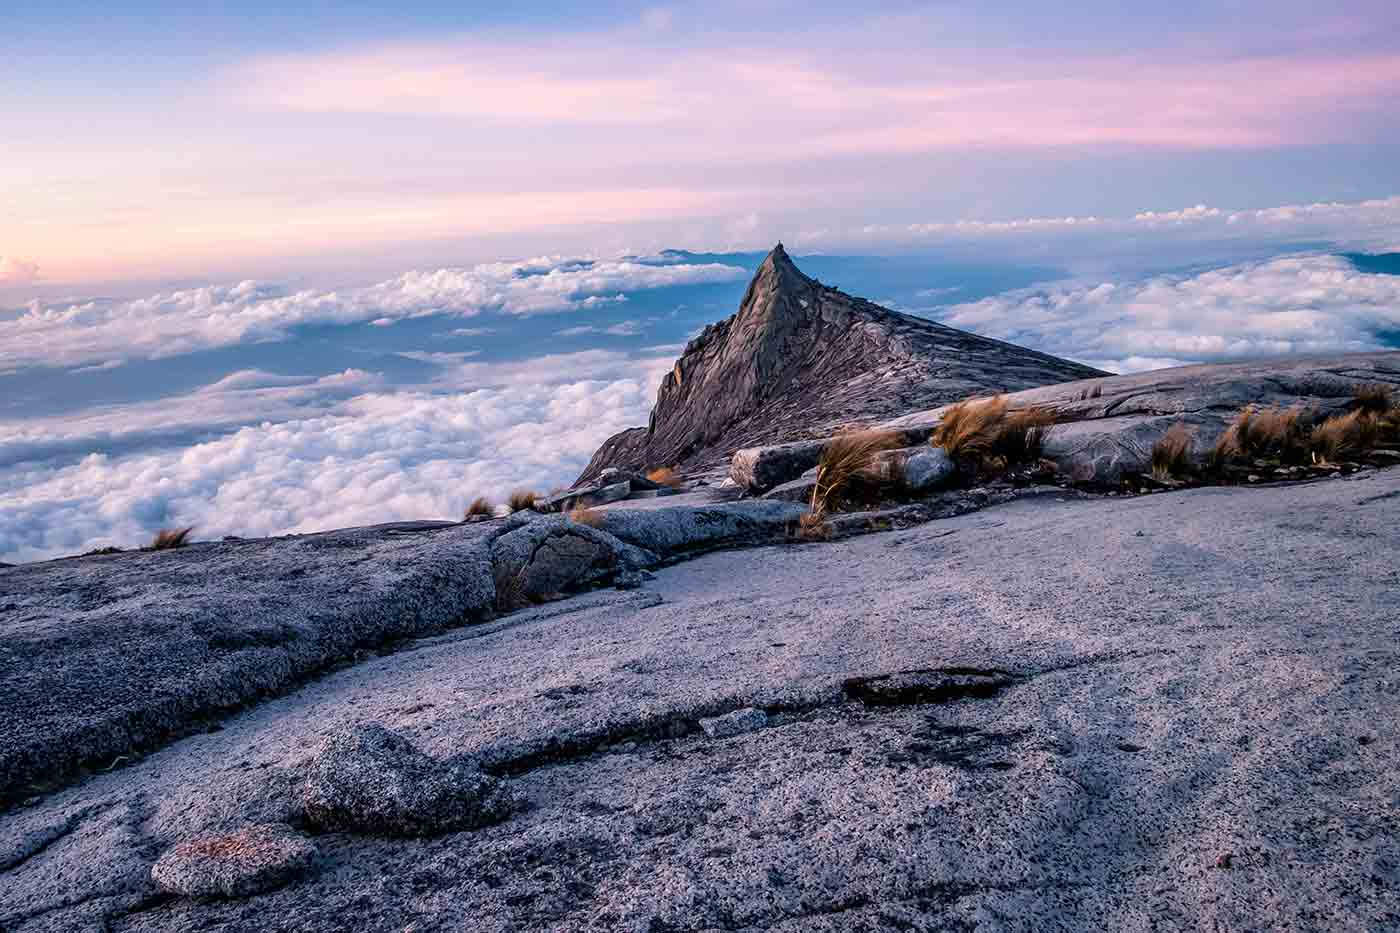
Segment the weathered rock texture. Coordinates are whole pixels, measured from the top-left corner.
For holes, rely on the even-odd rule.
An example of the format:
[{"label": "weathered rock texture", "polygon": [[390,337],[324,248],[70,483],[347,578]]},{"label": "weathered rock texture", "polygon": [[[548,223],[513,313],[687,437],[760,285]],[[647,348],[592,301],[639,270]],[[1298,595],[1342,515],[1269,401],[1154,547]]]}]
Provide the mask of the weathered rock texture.
[{"label": "weathered rock texture", "polygon": [[[1047,432],[1044,453],[1069,477],[1080,482],[1113,484],[1126,474],[1149,472],[1152,446],[1173,423],[1182,422],[1194,431],[1190,458],[1200,464],[1233,418],[1246,406],[1307,409],[1322,418],[1354,409],[1357,388],[1370,384],[1389,384],[1400,399],[1400,352],[1387,352],[1318,357],[1297,357],[1240,363],[1189,366],[1030,389],[1007,395],[1012,409],[1041,406],[1053,409],[1059,422]],[[942,415],[943,408],[931,411],[913,412],[881,426],[906,433],[930,433]]]},{"label": "weathered rock texture", "polygon": [[484,826],[504,819],[517,804],[512,794],[499,780],[483,774],[474,761],[459,759],[447,763],[424,754],[403,736],[369,722],[341,730],[327,738],[312,761],[301,791],[305,817],[318,829],[393,836],[427,836]]},{"label": "weathered rock texture", "polygon": [[[521,512],[504,519],[473,524],[405,523],[283,538],[198,543],[176,550],[68,558],[5,569],[0,588],[0,804],[51,789],[84,773],[123,764],[240,707],[282,692],[318,672],[401,640],[487,619],[497,611],[572,592],[621,576],[635,585],[641,571],[679,555],[722,546],[774,539],[801,510],[783,503],[745,502],[646,510],[608,510],[596,529],[563,516]],[[497,581],[518,588],[503,603]]]},{"label": "weathered rock texture", "polygon": [[709,327],[690,343],[662,383],[647,428],[635,428],[612,437],[600,448],[578,481],[587,483],[607,467],[710,466],[742,447],[817,437],[843,423],[886,419],[909,410],[948,403],[970,395],[1009,391],[1103,374],[1085,366],[891,311],[824,285],[800,273],[779,244],[760,265],[736,315]]},{"label": "weathered rock texture", "polygon": [[[1310,410],[1320,420],[1356,408],[1356,390],[1365,385],[1388,384],[1400,399],[1400,351],[1325,357],[1304,357],[1233,364],[1192,366],[1045,386],[1005,395],[1012,411],[1034,406],[1050,409],[1058,422],[1046,431],[1043,453],[1067,480],[1094,485],[1114,485],[1127,475],[1150,473],[1152,447],[1170,427],[1181,422],[1193,432],[1188,459],[1200,466],[1231,421],[1246,407]],[[800,498],[806,476],[831,438],[741,449],[731,460],[730,479],[750,493],[794,500]],[[872,427],[901,434],[908,444],[930,439],[948,406],[913,412]],[[924,476],[923,465],[929,468],[927,487],[910,484],[910,489],[933,488],[950,476],[952,465],[939,455],[916,466],[913,475]]]},{"label": "weathered rock texture", "polygon": [[151,870],[151,878],[161,890],[180,895],[203,897],[244,897],[274,889],[305,873],[314,863],[318,851],[313,842],[282,824],[259,824],[233,833],[203,836],[178,844],[160,857]]},{"label": "weathered rock texture", "polygon": [[[1056,494],[914,528],[820,545],[721,552],[661,570],[641,591],[600,591],[433,637],[321,678],[141,760],[0,815],[0,928],[9,933],[223,931],[549,933],[944,931],[1395,930],[1400,913],[1400,719],[1394,715],[1400,608],[1394,556],[1400,548],[1400,469],[1291,486],[1218,488],[1079,500]],[[382,723],[440,762],[471,755],[529,802],[504,822],[426,839],[337,832],[316,838],[324,863],[302,880],[248,899],[161,896],[149,873],[158,856],[182,841],[269,821],[298,823],[298,787],[324,738],[363,721]],[[698,723],[748,708],[765,711],[768,726],[712,740]]]}]

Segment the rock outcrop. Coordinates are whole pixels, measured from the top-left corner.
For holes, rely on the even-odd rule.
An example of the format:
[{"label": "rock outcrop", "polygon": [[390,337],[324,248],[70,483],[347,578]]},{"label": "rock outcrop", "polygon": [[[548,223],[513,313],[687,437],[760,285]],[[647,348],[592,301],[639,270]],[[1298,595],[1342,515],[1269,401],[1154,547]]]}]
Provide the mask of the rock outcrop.
[{"label": "rock outcrop", "polygon": [[[1400,352],[1377,353],[1190,366],[1039,387],[1005,395],[1011,411],[1035,407],[1049,409],[1057,422],[1046,431],[1042,454],[1066,481],[1093,486],[1114,486],[1126,477],[1150,473],[1153,446],[1171,426],[1181,423],[1192,433],[1188,459],[1200,466],[1231,421],[1246,407],[1307,410],[1320,420],[1355,409],[1357,392],[1364,386],[1389,385],[1400,399]],[[809,475],[831,437],[741,449],[731,460],[729,478],[750,493],[799,500],[802,478]],[[929,440],[947,408],[916,411],[871,427],[900,434],[910,444]],[[947,476],[940,464],[931,477]]]},{"label": "rock outcrop", "polygon": [[243,897],[261,893],[280,887],[310,869],[319,853],[313,842],[282,824],[258,824],[233,833],[203,836],[179,844],[163,854],[151,869],[151,878],[161,890],[178,895],[198,897]]},{"label": "rock outcrop", "polygon": [[[1286,487],[1192,489],[1131,497],[1049,495],[946,521],[818,545],[723,552],[660,570],[642,591],[593,593],[431,638],[337,671],[153,754],[0,814],[0,929],[14,933],[294,930],[300,933],[731,930],[819,933],[849,931],[1394,930],[1400,889],[1400,721],[1394,714],[1400,587],[1395,586],[1400,470],[1388,469]],[[246,898],[171,896],[151,878],[157,859],[187,841],[237,832],[254,822],[297,825],[296,792],[323,738],[371,721],[401,734],[436,765],[470,757],[529,802],[501,822],[429,838],[341,832],[314,837],[323,860],[303,878]],[[178,891],[213,890],[162,870]]]},{"label": "rock outcrop", "polygon": [[625,431],[605,441],[579,479],[580,485],[591,481],[609,466],[637,470],[660,466],[709,467],[743,447],[819,437],[844,423],[885,420],[913,409],[934,407],[972,395],[1004,392],[1102,375],[1092,368],[885,309],[817,282],[800,272],[779,243],[759,267],[735,316],[709,326],[687,346],[671,372],[664,377],[647,427]]},{"label": "rock outcrop", "polygon": [[402,736],[373,723],[361,723],[328,736],[314,758],[301,792],[305,816],[317,829],[391,836],[430,836],[460,830],[478,828],[504,819],[517,804],[512,792],[499,780],[484,774],[473,760],[441,761],[423,753]]}]

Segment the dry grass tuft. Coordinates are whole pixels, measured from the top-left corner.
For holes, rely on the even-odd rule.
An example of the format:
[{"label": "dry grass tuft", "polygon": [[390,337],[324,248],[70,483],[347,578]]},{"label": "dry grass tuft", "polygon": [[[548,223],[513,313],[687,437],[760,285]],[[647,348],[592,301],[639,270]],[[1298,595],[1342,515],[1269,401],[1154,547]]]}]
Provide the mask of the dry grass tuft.
[{"label": "dry grass tuft", "polygon": [[1390,412],[1394,407],[1392,389],[1390,385],[1383,383],[1371,383],[1358,386],[1354,393],[1354,398],[1358,408],[1364,412],[1379,414]]},{"label": "dry grass tuft", "polygon": [[490,501],[484,497],[478,497],[469,504],[464,514],[464,518],[470,518],[482,516],[490,517],[494,515],[494,508]]},{"label": "dry grass tuft", "polygon": [[1152,475],[1155,479],[1164,482],[1183,475],[1189,470],[1190,465],[1189,456],[1194,430],[1183,422],[1177,422],[1171,426],[1154,445],[1151,453]]},{"label": "dry grass tuft", "polygon": [[943,448],[948,455],[954,459],[981,460],[990,455],[995,433],[995,427],[1005,415],[1009,404],[1003,396],[987,399],[970,399],[957,403],[946,410],[941,421],[931,439],[932,445]]},{"label": "dry grass tuft", "polygon": [[1218,440],[1211,457],[1212,463],[1217,466],[1239,459],[1260,458],[1276,458],[1284,462],[1302,463],[1308,461],[1310,453],[1309,436],[1312,429],[1313,417],[1311,413],[1299,407],[1284,409],[1276,407],[1263,409],[1248,405],[1238,413],[1234,420]]},{"label": "dry grass tuft", "polygon": [[568,520],[594,528],[599,528],[603,523],[605,516],[603,511],[579,505],[566,512]]},{"label": "dry grass tuft", "polygon": [[174,549],[184,547],[188,542],[188,538],[194,529],[192,526],[181,529],[162,529],[158,532],[150,546],[152,550]]},{"label": "dry grass tuft", "polygon": [[1046,430],[1057,421],[1054,412],[1045,408],[1033,406],[1025,409],[1009,410],[1009,403],[1003,396],[986,399],[971,399],[955,404],[946,411],[931,440],[933,446],[941,447],[952,458],[994,468],[1038,459],[1043,444]]},{"label": "dry grass tuft", "polygon": [[663,467],[649,471],[646,475],[646,479],[656,484],[679,490],[683,485],[684,481],[673,467]]},{"label": "dry grass tuft", "polygon": [[1312,430],[1311,445],[1315,457],[1319,462],[1332,464],[1360,457],[1374,447],[1380,435],[1380,424],[1376,414],[1360,409],[1348,413],[1331,417]]},{"label": "dry grass tuft", "polygon": [[798,524],[797,537],[804,540],[826,540],[830,538],[832,531],[831,527],[826,521],[825,513],[810,512],[801,516]]},{"label": "dry grass tuft", "polygon": [[512,513],[535,508],[534,504],[537,498],[537,494],[534,490],[518,489],[511,492],[507,504]]},{"label": "dry grass tuft", "polygon": [[839,435],[829,440],[818,463],[816,482],[813,491],[810,514],[823,517],[829,509],[837,508],[850,496],[853,486],[869,473],[875,462],[876,455],[883,451],[901,447],[903,442],[902,436],[893,432],[864,431]]}]

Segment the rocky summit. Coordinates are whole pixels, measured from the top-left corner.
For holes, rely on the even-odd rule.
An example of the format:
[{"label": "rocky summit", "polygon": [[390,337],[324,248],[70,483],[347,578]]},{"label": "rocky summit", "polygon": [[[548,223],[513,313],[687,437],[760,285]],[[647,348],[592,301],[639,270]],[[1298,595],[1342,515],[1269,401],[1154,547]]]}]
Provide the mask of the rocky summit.
[{"label": "rocky summit", "polygon": [[[1400,930],[1400,726],[1395,713],[1400,648],[1400,352],[1289,359],[1111,376],[881,310],[802,277],[779,248],[763,264],[740,313],[694,341],[662,388],[651,428],[600,452],[592,481],[501,517],[399,523],[259,540],[230,539],[0,567],[0,930],[4,933],[173,933],[186,930],[551,933],[1313,930]],[[818,511],[812,493],[842,445],[873,493]],[[636,468],[672,460],[708,475],[641,475]],[[1020,389],[966,406],[947,403],[997,389]]]},{"label": "rocky summit", "polygon": [[891,418],[915,409],[935,407],[973,395],[993,394],[1105,375],[1086,366],[893,311],[827,286],[803,274],[779,243],[760,264],[735,315],[710,326],[692,340],[661,383],[648,426],[626,430],[605,441],[578,480],[582,485],[609,467],[636,470],[680,465],[695,471],[724,461],[738,448],[818,436],[846,423]]}]

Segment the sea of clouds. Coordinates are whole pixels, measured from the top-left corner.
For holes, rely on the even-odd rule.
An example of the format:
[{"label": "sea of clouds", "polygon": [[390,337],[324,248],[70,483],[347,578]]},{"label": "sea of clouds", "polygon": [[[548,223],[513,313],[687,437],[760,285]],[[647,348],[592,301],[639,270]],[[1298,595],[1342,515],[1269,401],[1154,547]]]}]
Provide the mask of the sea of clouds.
[{"label": "sea of clouds", "polygon": [[[404,519],[455,518],[477,494],[500,499],[518,486],[545,489],[571,481],[606,436],[645,422],[658,382],[681,348],[679,344],[621,349],[604,344],[570,353],[542,348],[514,359],[478,360],[473,351],[403,351],[428,367],[429,376],[406,383],[363,365],[312,375],[288,375],[255,366],[236,368],[195,389],[47,414],[0,415],[0,561],[28,561],[105,546],[142,545],[159,527],[194,525],[197,538],[282,534]],[[1149,250],[1196,228],[1225,233],[1266,223],[1280,232],[1273,256],[1155,273],[1095,271],[960,303],[956,283],[933,282],[899,300],[900,307],[957,326],[1118,371],[1283,354],[1377,350],[1393,347],[1400,332],[1400,276],[1365,270],[1332,250],[1295,248],[1298,237],[1346,246],[1400,244],[1400,198],[1360,205],[1315,205],[1240,216],[1203,207],[1111,224],[1100,254],[1117,251],[1126,224]],[[257,281],[184,289],[138,298],[29,303],[0,314],[0,374],[109,369],[229,347],[283,343],[310,327],[388,325],[441,316],[446,333],[464,337],[493,333],[534,315],[560,315],[555,333],[604,341],[637,336],[639,324],[596,317],[648,291],[727,281],[739,290],[750,271],[737,262],[672,258],[597,260],[554,257],[411,273],[349,290],[289,290]],[[1074,256],[1092,255],[1081,223],[1024,222],[998,230],[979,228],[969,236],[1049,237],[1071,230]],[[955,236],[931,227],[905,236]]]}]

